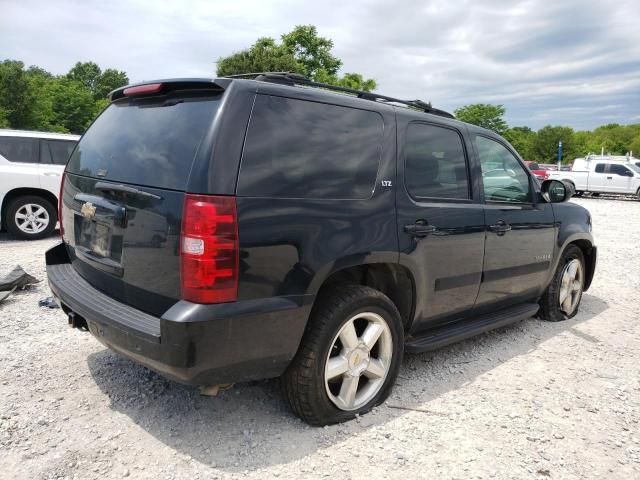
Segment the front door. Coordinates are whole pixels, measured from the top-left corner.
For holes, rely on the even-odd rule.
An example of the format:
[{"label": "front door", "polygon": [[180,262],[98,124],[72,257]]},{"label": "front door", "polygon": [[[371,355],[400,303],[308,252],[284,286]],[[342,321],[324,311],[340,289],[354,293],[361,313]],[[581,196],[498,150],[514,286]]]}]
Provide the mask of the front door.
[{"label": "front door", "polygon": [[487,228],[483,270],[483,278],[476,304],[478,310],[488,307],[506,306],[538,297],[550,272],[556,241],[557,230],[554,224],[554,216],[551,204],[540,201],[529,172],[506,145],[493,138],[475,135],[474,142],[482,171],[485,219]]},{"label": "front door", "polygon": [[608,164],[609,169],[608,176],[612,185],[612,192],[623,194],[630,193],[635,193],[632,183],[634,180],[634,174],[627,166],[619,164]]},{"label": "front door", "polygon": [[419,330],[438,323],[463,317],[469,313],[474,304],[480,283],[484,245],[484,214],[477,189],[473,187],[470,172],[474,165],[469,163],[471,146],[465,139],[462,132],[453,126],[404,121],[398,117],[399,146],[398,179],[405,184],[396,187],[400,260],[413,274],[415,282],[416,307],[412,331]]}]

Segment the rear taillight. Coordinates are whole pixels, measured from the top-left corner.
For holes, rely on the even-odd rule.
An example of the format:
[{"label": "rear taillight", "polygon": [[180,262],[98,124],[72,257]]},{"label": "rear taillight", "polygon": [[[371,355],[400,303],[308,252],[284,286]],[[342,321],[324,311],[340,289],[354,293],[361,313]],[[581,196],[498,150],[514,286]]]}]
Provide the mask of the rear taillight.
[{"label": "rear taillight", "polygon": [[65,178],[66,173],[63,173],[60,186],[58,202],[58,219],[60,227],[59,228],[60,236],[63,237],[64,233],[62,214],[63,204],[63,193]]},{"label": "rear taillight", "polygon": [[197,303],[213,303],[230,302],[237,300],[238,278],[238,252],[239,248],[237,222],[236,201],[235,197],[226,196],[196,195],[187,194],[185,198],[181,238],[181,278],[182,298]]}]

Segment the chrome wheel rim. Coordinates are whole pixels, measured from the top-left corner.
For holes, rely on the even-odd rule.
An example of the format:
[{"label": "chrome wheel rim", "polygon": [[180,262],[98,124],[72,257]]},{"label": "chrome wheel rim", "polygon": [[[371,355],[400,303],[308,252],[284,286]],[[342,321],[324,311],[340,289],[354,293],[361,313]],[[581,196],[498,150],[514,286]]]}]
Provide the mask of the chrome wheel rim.
[{"label": "chrome wheel rim", "polygon": [[583,270],[581,262],[577,259],[572,259],[565,267],[562,274],[559,297],[559,306],[561,311],[568,315],[572,314],[575,310],[579,302],[583,286]]},{"label": "chrome wheel rim", "polygon": [[29,234],[36,234],[45,230],[49,223],[49,215],[47,211],[43,206],[37,204],[29,203],[20,207],[15,214],[15,222],[18,228],[23,232]]},{"label": "chrome wheel rim", "polygon": [[393,352],[393,343],[390,329],[383,317],[373,312],[362,312],[351,317],[341,328],[332,341],[328,357],[325,364],[324,379],[326,392],[332,403],[341,410],[348,411],[356,410],[367,404],[375,397],[382,387],[390,368]]}]

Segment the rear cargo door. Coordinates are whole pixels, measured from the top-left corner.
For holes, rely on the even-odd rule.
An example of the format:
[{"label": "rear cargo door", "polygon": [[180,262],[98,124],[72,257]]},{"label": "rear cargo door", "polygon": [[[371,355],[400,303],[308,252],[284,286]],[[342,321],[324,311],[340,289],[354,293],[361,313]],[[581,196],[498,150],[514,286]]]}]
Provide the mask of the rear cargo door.
[{"label": "rear cargo door", "polygon": [[64,179],[62,218],[64,230],[63,236],[75,269],[93,286],[114,298],[151,314],[160,315],[180,298],[179,239],[185,191],[192,166],[205,149],[203,144],[220,104],[221,94],[182,91],[145,98],[122,98],[108,107],[87,131],[70,159]]}]

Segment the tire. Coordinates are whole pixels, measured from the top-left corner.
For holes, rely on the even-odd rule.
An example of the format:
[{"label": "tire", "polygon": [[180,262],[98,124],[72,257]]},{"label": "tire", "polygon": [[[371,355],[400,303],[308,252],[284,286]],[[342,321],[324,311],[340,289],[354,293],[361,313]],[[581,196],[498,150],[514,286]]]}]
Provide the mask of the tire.
[{"label": "tire", "polygon": [[582,197],[584,193],[583,191],[575,191],[574,196],[577,197]]},{"label": "tire", "polygon": [[[281,379],[283,395],[295,414],[311,425],[320,426],[346,421],[367,412],[384,401],[390,393],[397,377],[404,350],[404,336],[401,318],[396,307],[386,295],[372,288],[358,285],[342,285],[326,292],[317,299],[306,330],[297,353]],[[372,331],[382,331],[368,354],[363,350],[366,336],[362,333],[372,326]],[[357,348],[350,349],[341,343],[343,337],[353,345],[358,341]],[[346,392],[355,391],[352,403],[341,401],[351,396]],[[355,337],[349,337],[350,325],[355,326]],[[338,369],[330,372],[329,365],[338,365]],[[333,373],[330,381],[324,379]],[[347,372],[335,374],[345,368]],[[355,390],[348,387],[355,385]]]},{"label": "tire", "polygon": [[[585,266],[584,256],[581,249],[574,245],[569,245],[563,253],[553,278],[550,284],[540,300],[540,310],[538,315],[541,319],[554,322],[561,321],[574,317],[578,313],[584,287],[584,283],[586,271]],[[568,278],[564,275],[572,265],[577,265],[579,276],[575,278],[579,285],[579,290],[573,291],[577,284],[571,282],[565,283],[566,287],[570,287],[569,283],[572,283],[573,288],[568,288],[568,293],[571,304],[571,308],[567,308],[567,303],[561,304],[561,294],[565,293],[563,284],[563,280]],[[571,272],[568,272],[569,278],[571,277]],[[565,302],[567,298],[565,294]]]},{"label": "tire", "polygon": [[[57,219],[57,215],[56,208],[47,200],[42,197],[34,195],[27,195],[18,197],[12,200],[7,209],[5,217],[5,221],[7,230],[11,235],[20,239],[33,240],[43,238],[51,234],[56,225]],[[34,215],[32,222],[26,221],[20,222],[19,215],[29,215],[29,212]]]}]

